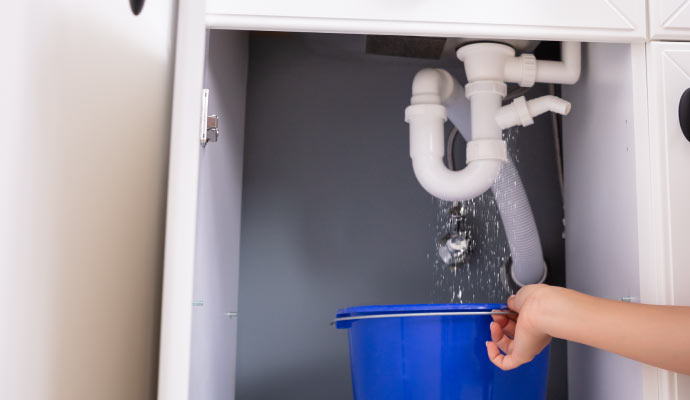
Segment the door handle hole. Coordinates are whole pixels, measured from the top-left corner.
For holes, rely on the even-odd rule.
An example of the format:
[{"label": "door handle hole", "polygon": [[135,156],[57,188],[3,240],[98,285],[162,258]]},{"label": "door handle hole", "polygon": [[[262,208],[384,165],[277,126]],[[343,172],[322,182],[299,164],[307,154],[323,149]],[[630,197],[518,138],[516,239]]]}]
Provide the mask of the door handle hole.
[{"label": "door handle hole", "polygon": [[679,109],[678,111],[680,127],[683,134],[688,141],[690,141],[690,87],[683,92],[683,93],[680,99],[679,104]]},{"label": "door handle hole", "polygon": [[135,16],[139,15],[143,8],[145,1],[146,0],[129,0],[130,6],[132,11]]}]

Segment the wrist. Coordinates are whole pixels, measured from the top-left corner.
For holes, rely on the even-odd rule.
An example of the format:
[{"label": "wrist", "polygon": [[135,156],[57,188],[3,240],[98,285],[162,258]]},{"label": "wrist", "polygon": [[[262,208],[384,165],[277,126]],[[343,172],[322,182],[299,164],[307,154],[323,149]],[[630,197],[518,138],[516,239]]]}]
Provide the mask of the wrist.
[{"label": "wrist", "polygon": [[554,336],[554,327],[558,325],[558,318],[563,308],[563,300],[566,294],[567,289],[560,287],[544,285],[540,287],[537,293],[536,299],[535,327],[540,331],[550,336]]}]

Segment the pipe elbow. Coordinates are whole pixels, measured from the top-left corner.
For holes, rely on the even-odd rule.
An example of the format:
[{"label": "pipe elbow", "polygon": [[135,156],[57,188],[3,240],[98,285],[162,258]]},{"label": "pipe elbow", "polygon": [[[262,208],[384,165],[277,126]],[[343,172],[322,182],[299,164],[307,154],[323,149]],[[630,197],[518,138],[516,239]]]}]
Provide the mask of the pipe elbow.
[{"label": "pipe elbow", "polygon": [[517,83],[521,86],[526,87],[531,87],[536,82],[560,84],[574,84],[579,80],[581,72],[581,44],[578,42],[561,42],[561,61],[554,61],[538,60],[531,54],[523,54],[518,57],[512,57],[507,59],[504,66],[504,79],[509,82]]},{"label": "pipe elbow", "polygon": [[455,78],[446,71],[442,69],[426,68],[419,71],[415,76],[412,85],[412,93],[411,104],[441,104],[450,97],[461,87]]},{"label": "pipe elbow", "polygon": [[578,62],[577,66],[571,65],[566,65],[563,70],[561,77],[557,79],[558,81],[552,83],[571,85],[575,84],[579,80],[581,73],[581,68]]},{"label": "pipe elbow", "polygon": [[562,60],[563,60],[564,68],[562,84],[574,84],[579,80],[581,73],[581,43],[577,42],[562,42],[561,46]]},{"label": "pipe elbow", "polygon": [[581,72],[581,44],[578,42],[561,42],[561,61],[537,61],[536,78],[536,82],[560,84],[575,84],[579,79]]},{"label": "pipe elbow", "polygon": [[455,171],[448,170],[443,162],[442,158],[430,156],[413,157],[413,169],[416,177],[423,188],[433,196],[446,201],[461,201],[470,199],[481,195],[491,187],[499,173],[502,164],[502,160],[477,160],[470,162],[463,170]]}]

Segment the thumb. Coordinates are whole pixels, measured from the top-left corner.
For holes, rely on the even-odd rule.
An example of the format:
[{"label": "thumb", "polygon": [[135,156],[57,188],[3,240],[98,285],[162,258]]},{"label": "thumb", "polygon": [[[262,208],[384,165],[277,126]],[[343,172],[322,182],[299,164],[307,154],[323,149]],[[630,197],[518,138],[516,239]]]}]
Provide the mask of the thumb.
[{"label": "thumb", "polygon": [[521,309],[527,297],[529,297],[532,287],[532,285],[528,285],[523,287],[515,294],[510,296],[507,301],[507,304],[510,309],[516,312],[520,312]]},{"label": "thumb", "polygon": [[507,305],[510,310],[517,312],[519,312],[520,307],[519,306],[517,300],[517,296],[514,294],[507,299]]}]

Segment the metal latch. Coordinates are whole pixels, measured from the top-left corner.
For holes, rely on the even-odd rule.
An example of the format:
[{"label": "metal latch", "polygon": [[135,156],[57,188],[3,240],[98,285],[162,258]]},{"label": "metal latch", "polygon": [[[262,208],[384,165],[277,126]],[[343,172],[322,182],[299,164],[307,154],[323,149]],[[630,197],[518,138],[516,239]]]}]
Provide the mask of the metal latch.
[{"label": "metal latch", "polygon": [[216,115],[211,115],[207,117],[207,142],[215,142],[218,140],[219,132],[218,125],[219,117]]},{"label": "metal latch", "polygon": [[218,140],[219,132],[218,122],[220,118],[216,115],[208,115],[208,107],[209,89],[202,89],[202,110],[200,132],[200,142],[202,147],[205,147],[208,142],[215,142]]}]

